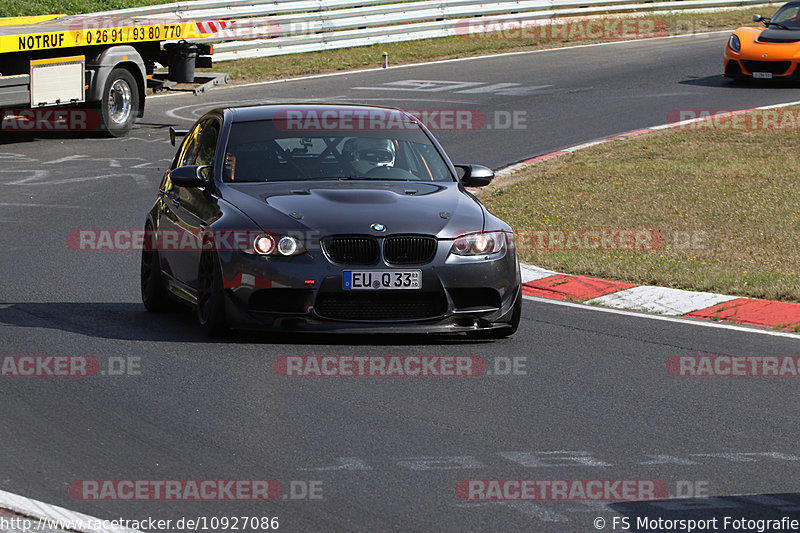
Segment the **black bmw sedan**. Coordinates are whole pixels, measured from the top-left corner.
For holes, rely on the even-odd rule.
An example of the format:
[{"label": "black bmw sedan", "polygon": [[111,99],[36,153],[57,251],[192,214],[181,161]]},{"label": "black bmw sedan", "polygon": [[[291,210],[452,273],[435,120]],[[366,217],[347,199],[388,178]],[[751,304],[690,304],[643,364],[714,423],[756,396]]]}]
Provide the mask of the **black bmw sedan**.
[{"label": "black bmw sedan", "polygon": [[170,130],[172,138],[185,137],[161,183],[155,204],[147,215],[141,270],[141,296],[148,311],[164,311],[177,301],[194,307],[201,327],[213,336],[231,329],[278,329],[286,331],[363,331],[465,333],[474,337],[499,338],[515,333],[520,319],[522,301],[519,265],[512,228],[491,213],[465,188],[487,185],[494,176],[490,169],[476,165],[453,165],[436,139],[414,116],[396,109],[360,106],[310,105],[269,105],[211,110],[187,131]]}]

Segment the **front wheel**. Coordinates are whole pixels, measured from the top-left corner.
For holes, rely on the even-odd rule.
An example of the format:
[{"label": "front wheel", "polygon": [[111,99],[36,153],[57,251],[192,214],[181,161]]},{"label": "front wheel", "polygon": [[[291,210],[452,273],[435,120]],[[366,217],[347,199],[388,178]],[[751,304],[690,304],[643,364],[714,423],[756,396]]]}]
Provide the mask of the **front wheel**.
[{"label": "front wheel", "polygon": [[199,282],[197,304],[197,315],[198,321],[205,332],[210,336],[219,336],[225,334],[228,328],[225,310],[221,268],[217,257],[209,251],[201,255],[199,270]]},{"label": "front wheel", "polygon": [[154,233],[149,223],[145,230],[145,240],[141,258],[141,295],[142,301],[146,309],[151,312],[162,312],[170,309],[171,303],[169,296],[166,290],[161,272],[161,266],[158,251],[155,245]]},{"label": "front wheel", "polygon": [[101,126],[110,136],[119,137],[126,135],[132,128],[140,106],[138,87],[133,75],[126,68],[115,68],[109,75],[105,83],[100,104]]}]

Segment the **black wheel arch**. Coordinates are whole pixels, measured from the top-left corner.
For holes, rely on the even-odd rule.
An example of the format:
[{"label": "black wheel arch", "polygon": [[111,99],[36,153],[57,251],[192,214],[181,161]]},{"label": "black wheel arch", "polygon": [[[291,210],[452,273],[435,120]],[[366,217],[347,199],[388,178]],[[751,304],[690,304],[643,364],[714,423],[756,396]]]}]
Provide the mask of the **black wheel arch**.
[{"label": "black wheel arch", "polygon": [[102,95],[108,76],[117,68],[123,68],[128,71],[136,82],[139,105],[136,116],[141,119],[144,113],[147,83],[147,69],[141,55],[134,47],[126,45],[110,46],[88,60],[85,67],[93,73],[88,92],[86,96],[87,100],[96,102],[101,101]]}]

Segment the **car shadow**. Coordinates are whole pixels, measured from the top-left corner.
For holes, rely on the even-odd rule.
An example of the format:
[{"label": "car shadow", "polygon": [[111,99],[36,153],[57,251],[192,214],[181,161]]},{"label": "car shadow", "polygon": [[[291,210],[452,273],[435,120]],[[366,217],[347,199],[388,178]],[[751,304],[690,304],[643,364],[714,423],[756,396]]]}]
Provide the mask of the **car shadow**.
[{"label": "car shadow", "polygon": [[223,337],[211,338],[204,334],[197,323],[194,314],[186,308],[164,313],[148,313],[140,303],[121,303],[45,302],[41,303],[0,303],[0,325],[27,328],[53,329],[97,338],[121,340],[179,342],[199,342],[233,344],[291,344],[314,345],[446,345],[491,342],[466,338],[462,336],[426,335],[417,333],[409,334],[359,334],[311,332],[278,332],[235,331]]},{"label": "car shadow", "polygon": [[[659,531],[677,531],[677,528],[665,527],[668,520],[697,520],[712,521],[716,518],[715,527],[697,527],[695,531],[721,531],[726,532],[757,531],[756,527],[737,524],[731,521],[739,519],[750,520],[800,520],[800,493],[768,493],[762,494],[710,497],[698,497],[617,503],[611,504],[608,507],[628,518],[629,524],[622,529],[632,532]],[[796,529],[785,526],[774,530],[787,530]],[[654,527],[660,519],[660,527]]]},{"label": "car shadow", "polygon": [[[93,130],[91,131],[39,131],[33,132],[11,131],[0,131],[0,145],[6,145],[33,142],[40,140],[90,140],[95,139],[110,140],[115,138],[104,131],[100,130]],[[164,131],[170,127],[176,127],[172,124],[137,121],[135,127],[126,135],[133,136],[138,132],[143,132],[153,130],[159,134],[164,135],[164,139],[168,140],[169,138]]]},{"label": "car shadow", "polygon": [[716,75],[703,77],[692,77],[678,82],[679,84],[706,87],[712,87],[736,89],[797,89],[800,85],[798,80],[775,79],[771,80],[756,80],[748,78],[737,80],[725,77],[720,74]]},{"label": "car shadow", "polygon": [[18,132],[11,133],[7,132],[0,132],[0,145],[16,144],[34,142],[40,140],[70,140],[93,139],[107,139],[111,138],[107,134],[100,132],[32,132],[28,133]]}]

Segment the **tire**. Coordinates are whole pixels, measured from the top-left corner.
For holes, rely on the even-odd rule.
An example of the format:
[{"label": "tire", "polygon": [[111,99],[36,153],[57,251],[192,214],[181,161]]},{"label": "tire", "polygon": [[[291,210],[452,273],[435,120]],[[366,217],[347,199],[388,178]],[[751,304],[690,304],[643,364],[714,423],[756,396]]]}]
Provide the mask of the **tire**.
[{"label": "tire", "polygon": [[126,68],[115,68],[111,72],[105,82],[100,103],[101,128],[109,135],[113,137],[121,137],[126,135],[132,128],[140,106],[140,100],[137,82],[132,74]]},{"label": "tire", "polygon": [[497,328],[485,330],[480,330],[472,332],[468,332],[468,337],[476,339],[501,339],[512,335],[517,331],[521,319],[522,301],[522,289],[520,288],[517,294],[516,300],[513,308],[511,320],[507,327]]},{"label": "tire", "polygon": [[152,228],[149,223],[145,229],[145,236],[144,245],[141,258],[141,270],[140,280],[142,301],[146,309],[150,312],[162,312],[172,309],[172,303],[166,290],[161,273],[161,269],[159,255],[154,242]]},{"label": "tire", "polygon": [[199,282],[197,304],[197,318],[200,325],[207,335],[214,337],[224,335],[229,330],[225,313],[225,307],[221,269],[219,262],[215,254],[207,252],[201,255],[198,278]]}]

